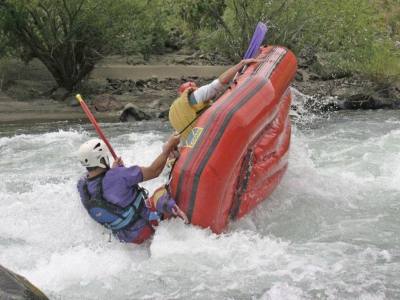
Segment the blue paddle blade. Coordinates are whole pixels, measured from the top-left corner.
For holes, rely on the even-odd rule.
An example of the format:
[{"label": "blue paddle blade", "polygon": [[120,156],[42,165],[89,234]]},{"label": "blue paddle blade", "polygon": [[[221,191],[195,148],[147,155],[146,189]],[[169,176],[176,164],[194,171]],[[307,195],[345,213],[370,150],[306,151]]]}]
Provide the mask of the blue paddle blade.
[{"label": "blue paddle blade", "polygon": [[248,48],[244,56],[244,59],[252,58],[256,56],[259,49],[264,39],[266,33],[268,29],[266,25],[267,24],[261,23],[263,22],[258,22],[254,33],[251,40]]}]

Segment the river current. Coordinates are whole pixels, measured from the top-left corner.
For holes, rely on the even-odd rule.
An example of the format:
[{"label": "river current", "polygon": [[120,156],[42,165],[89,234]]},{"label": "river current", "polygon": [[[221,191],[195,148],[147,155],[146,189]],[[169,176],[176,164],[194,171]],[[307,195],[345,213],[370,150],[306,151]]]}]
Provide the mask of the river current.
[{"label": "river current", "polygon": [[[337,112],[317,117],[307,113],[295,116],[288,171],[273,195],[242,219],[230,225],[226,233],[218,236],[206,229],[185,225],[179,220],[164,221],[159,227],[152,241],[140,246],[120,243],[105,230],[91,220],[80,203],[75,184],[84,171],[77,159],[77,150],[80,144],[96,135],[90,126],[64,123],[36,124],[27,126],[5,125],[0,126],[0,264],[24,276],[41,289],[52,299],[329,299],[400,299],[400,111],[373,111]],[[167,124],[148,122],[132,124],[101,124],[117,153],[123,157],[126,165],[138,164],[147,165],[158,154],[169,131]],[[164,173],[162,177],[145,184],[151,191],[163,184],[168,176]]]}]

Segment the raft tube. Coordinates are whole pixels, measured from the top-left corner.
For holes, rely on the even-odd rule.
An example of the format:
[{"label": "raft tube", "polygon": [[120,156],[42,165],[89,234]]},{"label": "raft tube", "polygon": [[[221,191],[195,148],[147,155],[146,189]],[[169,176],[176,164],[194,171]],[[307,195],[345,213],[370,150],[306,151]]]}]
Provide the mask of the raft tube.
[{"label": "raft tube", "polygon": [[187,140],[173,169],[170,186],[172,194],[181,209],[185,211],[191,223],[205,228],[209,227],[214,233],[221,233],[228,224],[229,219],[235,220],[243,216],[258,204],[269,196],[279,183],[287,168],[291,129],[290,120],[288,115],[291,101],[290,84],[296,73],[297,63],[294,54],[284,47],[270,46],[261,48],[258,58],[263,61],[257,65],[251,65],[219,99],[199,117]]}]

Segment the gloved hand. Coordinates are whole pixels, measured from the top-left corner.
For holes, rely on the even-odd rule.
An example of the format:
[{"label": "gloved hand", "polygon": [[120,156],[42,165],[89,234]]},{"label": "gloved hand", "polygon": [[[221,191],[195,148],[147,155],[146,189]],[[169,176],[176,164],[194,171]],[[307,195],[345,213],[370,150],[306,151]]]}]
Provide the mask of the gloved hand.
[{"label": "gloved hand", "polygon": [[124,163],[121,157],[117,157],[117,159],[113,162],[112,167],[113,168],[121,166],[124,166]]},{"label": "gloved hand", "polygon": [[176,133],[175,133],[171,135],[168,140],[163,146],[163,153],[167,154],[168,155],[175,149],[176,149],[179,144],[180,140],[180,135]]},{"label": "gloved hand", "polygon": [[188,218],[184,212],[175,204],[173,208],[172,209],[173,214],[176,216],[177,216],[183,220],[185,224],[189,224],[189,222]]}]

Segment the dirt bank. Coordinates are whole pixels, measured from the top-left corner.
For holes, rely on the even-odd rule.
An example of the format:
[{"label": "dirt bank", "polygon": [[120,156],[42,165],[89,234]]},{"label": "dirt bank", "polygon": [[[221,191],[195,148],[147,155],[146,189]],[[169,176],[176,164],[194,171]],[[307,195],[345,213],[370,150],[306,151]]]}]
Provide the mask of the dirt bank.
[{"label": "dirt bank", "polygon": [[[226,69],[226,66],[201,65],[173,65],[158,61],[156,65],[132,64],[125,62],[120,58],[111,57],[100,63],[91,75],[81,92],[90,105],[96,93],[112,93],[114,97],[124,105],[128,103],[133,103],[141,108],[149,110],[155,116],[161,111],[167,108],[176,95],[176,89],[178,84],[187,78],[191,77],[202,81],[214,78]],[[17,61],[9,61],[7,67],[7,74],[3,73],[2,77],[6,83],[2,86],[3,91],[0,91],[0,123],[42,122],[51,121],[61,121],[66,120],[87,122],[86,118],[72,96],[63,101],[52,100],[49,91],[56,85],[49,73],[41,63],[37,61],[25,65]],[[110,83],[121,82],[137,82],[144,81],[150,78],[161,87],[149,88],[145,86],[134,91],[110,91]],[[98,119],[104,121],[119,121],[120,111],[98,112],[92,109]]]},{"label": "dirt bank", "polygon": [[[80,91],[100,121],[118,122],[122,107],[131,102],[145,119],[165,118],[169,106],[176,96],[176,88],[183,82],[187,80],[194,80],[200,85],[210,81],[227,69],[228,65],[212,65],[214,61],[188,55],[167,55],[153,58],[148,63],[137,57],[108,57],[99,63]],[[27,65],[14,60],[0,65],[0,123],[40,122],[51,121],[64,121],[87,122],[86,117],[72,95],[62,100],[63,91],[50,92],[56,85],[52,77],[43,65],[36,60]],[[328,76],[333,71],[326,67],[325,75],[317,74],[312,66],[325,64],[324,60],[319,60],[315,57],[299,57],[299,68],[293,86],[303,93],[312,96],[306,105],[315,111],[346,109],[400,108],[400,82],[385,86],[354,77],[342,76],[332,78]],[[96,95],[109,94],[119,103],[114,110],[104,112],[96,111],[93,105]]]}]

